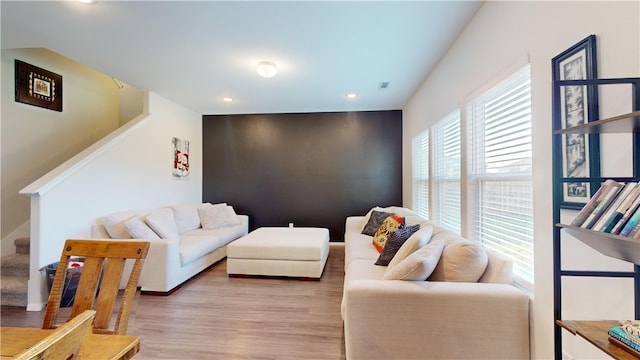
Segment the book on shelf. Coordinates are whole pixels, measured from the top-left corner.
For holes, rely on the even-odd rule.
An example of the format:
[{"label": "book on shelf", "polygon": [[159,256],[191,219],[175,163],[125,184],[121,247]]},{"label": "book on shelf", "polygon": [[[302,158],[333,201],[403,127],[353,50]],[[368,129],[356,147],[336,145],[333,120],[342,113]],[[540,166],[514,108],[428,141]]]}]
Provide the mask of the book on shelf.
[{"label": "book on shelf", "polygon": [[640,359],[640,352],[635,350],[635,349],[621,341],[611,336],[608,337],[609,341],[610,342],[621,348],[626,351],[631,355],[639,359]]},{"label": "book on shelf", "polygon": [[611,232],[612,233],[617,235],[621,234],[620,233],[631,217],[635,214],[636,210],[640,207],[640,196],[638,196],[633,202],[629,208],[625,213],[623,216],[614,227]]},{"label": "book on shelf", "polygon": [[637,352],[640,352],[640,338],[634,336],[629,334],[623,330],[620,326],[617,326],[612,328],[608,331],[608,335],[612,338],[618,341],[632,349]]},{"label": "book on shelf", "polygon": [[600,197],[597,205],[590,214],[581,226],[583,228],[587,229],[591,229],[594,224],[611,204],[623,186],[624,184],[617,182],[612,180],[607,187],[603,193]]},{"label": "book on shelf", "polygon": [[[592,230],[604,232],[609,232],[605,229],[614,227],[611,225],[618,216],[618,220],[622,215],[619,210],[623,203],[627,201],[630,197],[633,192],[637,189],[638,183],[633,182],[629,182],[624,185],[610,205],[603,213],[600,217],[595,223],[592,227]],[[620,214],[620,217],[617,215]]]},{"label": "book on shelf", "polygon": [[572,226],[580,227],[598,205],[602,198],[601,198],[603,194],[614,181],[609,179],[604,182],[583,208],[581,210],[571,223]]},{"label": "book on shelf", "polygon": [[624,331],[630,335],[640,338],[640,320],[620,320],[619,323],[620,328]]},{"label": "book on shelf", "polygon": [[632,233],[635,230],[634,234],[638,232],[637,226],[638,227],[640,223],[640,207],[638,207],[635,211],[634,213],[629,219],[620,232],[619,235],[624,237],[633,236]]},{"label": "book on shelf", "polygon": [[637,183],[633,191],[621,204],[616,213],[614,220],[604,231],[614,234],[618,234],[622,228],[635,211],[640,204],[640,183]]}]

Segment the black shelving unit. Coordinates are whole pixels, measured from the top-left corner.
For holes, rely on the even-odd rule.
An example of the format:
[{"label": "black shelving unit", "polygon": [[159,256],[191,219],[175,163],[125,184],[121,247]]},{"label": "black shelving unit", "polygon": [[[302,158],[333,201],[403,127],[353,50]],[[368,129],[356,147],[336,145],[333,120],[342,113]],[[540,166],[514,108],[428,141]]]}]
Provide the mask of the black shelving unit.
[{"label": "black shelving unit", "polygon": [[[560,220],[564,183],[577,181],[590,183],[591,197],[603,181],[611,179],[621,182],[640,181],[640,78],[617,78],[615,79],[598,79],[553,81],[553,122],[554,126],[553,141],[553,215],[554,219],[553,240],[554,276],[554,352],[556,360],[562,360],[562,277],[587,277],[632,278],[634,285],[634,309],[635,319],[640,319],[640,241],[609,234],[561,224]],[[632,163],[633,171],[631,177],[605,177],[601,176],[581,178],[567,178],[563,176],[562,159],[562,134],[632,133]],[[561,104],[561,90],[566,86],[587,86],[597,92],[600,86],[630,84],[631,90],[632,112],[613,117],[590,122],[570,128],[560,128]],[[635,264],[632,271],[563,270],[562,266],[561,247],[562,233],[568,233],[603,254]],[[591,158],[592,165],[599,169],[600,154]],[[599,346],[604,351],[615,357],[604,348]],[[608,346],[606,339],[603,346]]]}]

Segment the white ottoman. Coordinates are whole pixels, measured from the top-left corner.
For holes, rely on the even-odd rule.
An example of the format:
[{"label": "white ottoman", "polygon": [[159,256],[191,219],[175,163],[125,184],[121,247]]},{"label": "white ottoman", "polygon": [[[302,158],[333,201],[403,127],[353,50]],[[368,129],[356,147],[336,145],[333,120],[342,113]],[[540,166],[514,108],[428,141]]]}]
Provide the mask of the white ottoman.
[{"label": "white ottoman", "polygon": [[255,230],[243,237],[234,241],[227,245],[227,274],[232,275],[252,275],[320,278],[327,260],[329,252],[329,232],[327,228],[285,227],[263,227]]}]

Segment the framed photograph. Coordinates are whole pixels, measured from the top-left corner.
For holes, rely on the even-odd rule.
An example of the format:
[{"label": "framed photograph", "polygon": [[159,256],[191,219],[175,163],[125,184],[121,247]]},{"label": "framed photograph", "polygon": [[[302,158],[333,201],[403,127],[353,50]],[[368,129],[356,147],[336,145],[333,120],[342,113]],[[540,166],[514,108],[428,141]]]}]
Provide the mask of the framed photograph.
[{"label": "framed photograph", "polygon": [[[600,176],[599,143],[599,136],[595,134],[567,134],[562,136],[562,167],[564,178],[582,178],[586,181],[563,182],[563,199],[561,203],[561,208],[580,209],[587,203],[591,195],[593,184],[583,178],[596,178]],[[591,35],[552,59],[553,80],[573,80],[592,79],[597,77],[596,42],[596,35]],[[598,119],[599,115],[598,102],[598,89],[593,86],[562,86],[560,90],[560,124],[554,124],[554,128],[559,129],[575,126]]]},{"label": "framed photograph", "polygon": [[15,101],[57,111],[62,112],[62,76],[60,75],[32,65],[16,59],[15,62]]}]

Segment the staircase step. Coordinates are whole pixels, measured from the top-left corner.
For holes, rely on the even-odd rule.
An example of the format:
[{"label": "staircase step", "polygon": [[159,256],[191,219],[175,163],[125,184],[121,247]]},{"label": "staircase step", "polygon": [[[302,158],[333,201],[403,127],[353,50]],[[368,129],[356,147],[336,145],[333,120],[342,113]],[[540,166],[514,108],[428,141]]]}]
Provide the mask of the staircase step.
[{"label": "staircase step", "polygon": [[30,252],[30,237],[20,237],[22,238],[17,238],[14,240],[14,244],[16,249],[16,253],[19,254],[29,254]]},{"label": "staircase step", "polygon": [[29,264],[30,258],[29,254],[15,254],[11,255],[3,256],[0,259],[0,272],[2,276],[3,281],[5,277],[23,277],[28,278],[29,274]]},{"label": "staircase step", "polygon": [[0,288],[0,305],[7,306],[26,307],[28,302],[27,294],[28,286],[28,279],[20,277],[3,276]]}]

